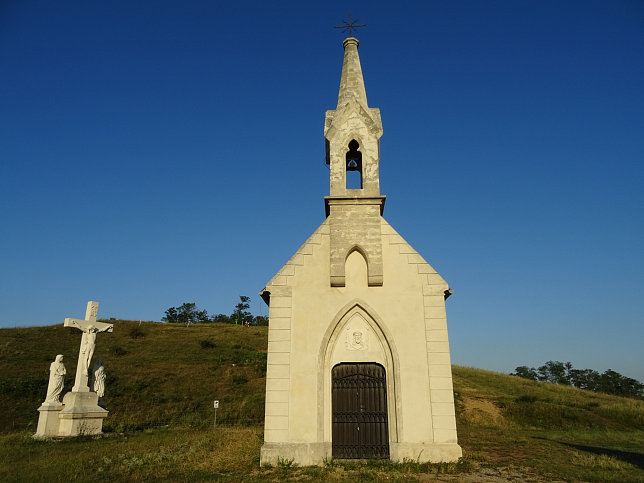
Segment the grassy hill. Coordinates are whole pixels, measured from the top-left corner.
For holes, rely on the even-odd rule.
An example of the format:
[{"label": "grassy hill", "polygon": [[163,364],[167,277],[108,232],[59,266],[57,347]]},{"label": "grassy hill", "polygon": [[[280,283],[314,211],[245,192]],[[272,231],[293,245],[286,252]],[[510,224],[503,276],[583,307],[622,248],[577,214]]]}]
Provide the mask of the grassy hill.
[{"label": "grassy hill", "polygon": [[[39,481],[115,479],[129,481],[163,480],[182,481],[225,479],[236,481],[299,479],[303,480],[370,481],[385,479],[413,480],[430,478],[442,481],[644,481],[644,402],[535,382],[482,370],[453,366],[459,440],[465,455],[460,464],[430,464],[377,462],[358,463],[331,461],[324,468],[297,468],[286,462],[276,468],[259,469],[259,450],[262,440],[267,328],[209,324],[188,327],[156,323],[113,320],[115,327],[112,334],[99,334],[95,357],[103,357],[108,375],[105,399],[110,413],[103,426],[107,436],[97,440],[81,438],[69,441],[42,442],[30,439],[37,425],[37,410],[46,393],[49,365],[57,353],[64,354],[67,369],[66,392],[73,384],[81,332],[60,325],[0,330],[0,481]],[[213,399],[220,400],[217,428],[213,428]]]}]

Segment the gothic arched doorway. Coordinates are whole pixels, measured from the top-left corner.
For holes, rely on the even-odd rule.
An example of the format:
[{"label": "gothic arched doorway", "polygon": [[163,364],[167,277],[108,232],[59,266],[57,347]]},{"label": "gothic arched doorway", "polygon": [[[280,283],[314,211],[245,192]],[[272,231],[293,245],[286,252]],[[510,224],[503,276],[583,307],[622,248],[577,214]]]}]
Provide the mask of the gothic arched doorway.
[{"label": "gothic arched doorway", "polygon": [[342,363],[334,366],[332,370],[332,456],[336,458],[359,459],[389,459],[389,441],[386,378],[384,366],[374,363]]}]

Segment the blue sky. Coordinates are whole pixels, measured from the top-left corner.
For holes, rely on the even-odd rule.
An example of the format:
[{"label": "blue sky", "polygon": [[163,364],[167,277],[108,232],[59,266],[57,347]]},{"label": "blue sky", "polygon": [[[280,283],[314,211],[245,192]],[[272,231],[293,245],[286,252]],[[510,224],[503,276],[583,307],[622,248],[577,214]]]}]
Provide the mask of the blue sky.
[{"label": "blue sky", "polygon": [[168,307],[191,301],[213,313],[230,313],[240,294],[251,296],[254,314],[268,314],[257,293],[324,218],[323,196],[328,194],[328,171],[324,163],[323,119],[325,110],[336,107],[344,34],[332,28],[348,16],[369,25],[357,33],[369,104],[381,108],[384,130],[381,146],[381,190],[388,198],[384,217],[444,276],[456,293],[448,300],[448,322],[453,363],[506,372],[551,360],[571,361],[576,368],[611,369],[644,381],[643,320],[644,248],[644,3],[637,0],[591,1],[321,2],[75,1],[59,3],[27,0],[0,4],[0,214],[0,327],[52,324],[83,315],[86,300],[100,301],[99,316],[159,321]]}]

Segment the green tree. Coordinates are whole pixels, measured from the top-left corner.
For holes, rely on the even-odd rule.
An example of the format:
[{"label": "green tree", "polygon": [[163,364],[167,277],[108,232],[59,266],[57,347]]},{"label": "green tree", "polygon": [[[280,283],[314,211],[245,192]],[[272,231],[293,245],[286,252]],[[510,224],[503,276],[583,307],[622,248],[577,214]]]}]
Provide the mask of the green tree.
[{"label": "green tree", "polygon": [[246,296],[240,296],[240,303],[236,304],[235,309],[231,317],[232,321],[236,324],[243,324],[247,323],[249,324],[253,323],[253,316],[248,310],[250,307],[250,297]]},{"label": "green tree", "polygon": [[548,361],[537,369],[524,366],[517,367],[512,375],[528,379],[564,385],[571,385],[577,388],[627,397],[644,398],[644,385],[635,379],[629,378],[609,369],[602,374],[590,369],[574,369],[570,362],[564,363],[556,361]]},{"label": "green tree", "polygon": [[193,323],[201,323],[210,322],[206,310],[198,310],[195,303],[185,303],[178,307],[171,307],[165,311],[165,315],[162,320],[169,323],[179,323],[186,324],[187,326]]},{"label": "green tree", "polygon": [[597,392],[599,389],[599,383],[600,375],[598,372],[591,369],[571,369],[569,372],[569,378],[572,385],[578,388]]},{"label": "green tree", "polygon": [[211,320],[212,322],[221,323],[232,323],[229,316],[224,314],[217,314],[213,316],[212,315]]},{"label": "green tree", "polygon": [[567,375],[567,368],[571,369],[572,365],[569,363],[564,364],[564,363],[557,361],[549,361],[537,369],[538,373],[538,378],[540,381],[566,385],[571,385]]},{"label": "green tree", "polygon": [[176,307],[171,307],[165,311],[165,315],[161,320],[165,322],[172,323],[178,323],[178,316]]},{"label": "green tree", "polygon": [[515,368],[515,372],[510,375],[512,375],[536,381],[538,380],[538,375],[535,369],[527,366],[520,366]]},{"label": "green tree", "polygon": [[599,391],[620,396],[631,397],[642,397],[644,394],[644,386],[638,381],[634,379],[626,377],[610,369],[609,369],[599,376]]}]

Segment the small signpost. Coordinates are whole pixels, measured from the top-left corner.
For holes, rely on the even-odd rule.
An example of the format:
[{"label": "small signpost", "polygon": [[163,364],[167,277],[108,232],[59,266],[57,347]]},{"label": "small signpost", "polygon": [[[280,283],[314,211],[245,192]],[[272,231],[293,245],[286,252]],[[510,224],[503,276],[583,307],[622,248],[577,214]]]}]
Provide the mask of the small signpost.
[{"label": "small signpost", "polygon": [[214,408],[215,412],[214,421],[213,427],[216,427],[217,414],[217,410],[219,406],[219,400],[214,400]]}]

